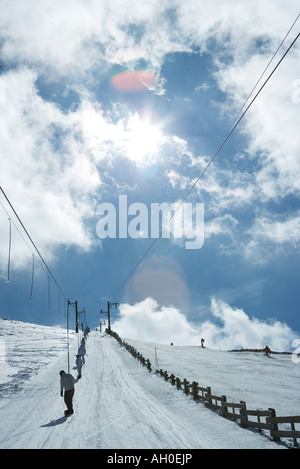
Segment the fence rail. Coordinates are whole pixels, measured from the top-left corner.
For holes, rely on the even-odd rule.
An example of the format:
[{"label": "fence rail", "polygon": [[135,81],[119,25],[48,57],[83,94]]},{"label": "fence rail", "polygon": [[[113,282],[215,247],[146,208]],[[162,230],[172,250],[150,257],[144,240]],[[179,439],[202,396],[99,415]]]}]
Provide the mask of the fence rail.
[{"label": "fence rail", "polygon": [[[281,437],[288,437],[293,439],[294,446],[297,446],[297,438],[300,438],[300,431],[295,430],[295,423],[300,424],[300,416],[281,416],[283,417],[270,416],[266,420],[272,427],[271,431],[271,435],[275,441],[279,441]],[[279,430],[278,427],[279,424],[290,424],[290,430]]]},{"label": "fence rail", "polygon": [[[277,417],[275,409],[271,408],[264,410],[259,409],[255,410],[247,409],[246,402],[242,401],[238,402],[229,402],[225,395],[220,395],[212,394],[210,387],[203,387],[198,385],[198,382],[194,381],[191,383],[185,379],[181,380],[180,378],[161,369],[157,369],[156,373],[163,377],[166,381],[170,381],[172,385],[177,387],[178,390],[182,389],[186,395],[191,395],[195,401],[202,401],[204,405],[220,413],[225,418],[235,420],[239,420],[242,428],[254,428],[259,431],[266,430],[270,432],[270,436],[274,441],[278,442],[283,438],[292,438],[294,447],[298,447],[297,439],[300,439],[300,430],[295,430],[295,424],[300,424],[300,416],[289,416]],[[120,338],[118,334],[106,328],[106,332],[112,336],[146,367],[149,371],[152,371],[152,366],[149,360],[144,358],[134,347],[130,345]],[[279,424],[290,425],[290,429],[279,430]]]}]

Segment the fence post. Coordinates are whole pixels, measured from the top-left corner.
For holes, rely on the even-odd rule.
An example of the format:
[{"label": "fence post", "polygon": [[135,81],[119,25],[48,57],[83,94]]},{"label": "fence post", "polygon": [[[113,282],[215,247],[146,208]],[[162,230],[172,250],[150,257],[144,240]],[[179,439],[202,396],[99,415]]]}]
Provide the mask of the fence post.
[{"label": "fence post", "polygon": [[[257,418],[259,424],[261,421],[260,419],[260,415],[257,415]],[[260,428],[258,428],[258,432],[262,432],[262,429]]]},{"label": "fence post", "polygon": [[[294,447],[298,447],[297,439],[294,435],[293,440]],[[294,422],[291,422],[291,429],[294,433],[295,430],[295,427]]]},{"label": "fence post", "polygon": [[177,389],[181,389],[181,382],[179,377],[177,377],[176,380]]},{"label": "fence post", "polygon": [[188,382],[185,378],[184,381],[184,392],[185,394],[189,394],[189,387],[188,389],[189,380]]},{"label": "fence post", "polygon": [[[273,439],[273,441],[280,441],[280,437],[276,436],[275,433],[276,432],[278,431],[278,426],[276,422],[272,423],[271,424],[270,434]],[[271,418],[275,418],[276,417],[276,413],[275,409],[269,408],[270,416]]]},{"label": "fence post", "polygon": [[192,384],[192,389],[193,399],[196,400],[198,399],[198,394],[197,390],[198,382],[195,382],[195,380]]},{"label": "fence post", "polygon": [[222,398],[222,415],[225,416],[227,412],[228,408],[227,410],[226,403],[226,396],[223,395]]},{"label": "fence post", "polygon": [[212,404],[212,399],[208,397],[210,396],[208,395],[211,395],[211,388],[209,387],[207,387],[207,392],[205,396],[205,397],[209,398],[207,400],[208,405],[211,404]]},{"label": "fence post", "polygon": [[242,401],[239,402],[242,404],[243,404],[243,406],[240,410],[241,420],[241,427],[245,428],[249,425],[247,425],[248,419],[246,412],[246,402]]}]

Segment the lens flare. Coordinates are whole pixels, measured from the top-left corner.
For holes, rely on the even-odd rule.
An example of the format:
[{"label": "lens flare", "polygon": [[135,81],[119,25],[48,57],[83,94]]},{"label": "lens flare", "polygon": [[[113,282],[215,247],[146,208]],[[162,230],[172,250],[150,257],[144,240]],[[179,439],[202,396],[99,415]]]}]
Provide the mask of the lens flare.
[{"label": "lens flare", "polygon": [[144,91],[150,89],[155,83],[156,79],[155,75],[151,72],[146,70],[136,70],[132,71],[126,71],[118,74],[111,78],[111,85],[119,91],[131,93],[136,93]]}]

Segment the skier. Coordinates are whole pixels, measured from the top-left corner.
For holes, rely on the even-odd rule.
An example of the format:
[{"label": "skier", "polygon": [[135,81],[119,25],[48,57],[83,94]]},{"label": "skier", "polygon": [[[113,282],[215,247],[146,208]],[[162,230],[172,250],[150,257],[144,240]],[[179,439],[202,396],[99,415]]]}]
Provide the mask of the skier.
[{"label": "skier", "polygon": [[271,351],[269,347],[266,345],[264,349],[265,354],[268,356],[269,356]]},{"label": "skier", "polygon": [[78,356],[79,354],[82,359],[83,364],[85,364],[85,358],[84,358],[86,351],[85,347],[82,345],[81,345],[78,350]]},{"label": "skier", "polygon": [[204,348],[204,344],[205,340],[204,338],[201,338],[201,347]]},{"label": "skier", "polygon": [[[73,414],[73,406],[72,402],[74,393],[74,383],[76,382],[74,378],[71,374],[67,374],[64,370],[60,370],[60,375],[61,397],[64,397],[64,401],[67,407],[67,411],[66,409],[65,414],[67,416]],[[65,392],[62,391],[65,390]]]},{"label": "skier", "polygon": [[78,374],[77,378],[80,379],[81,377],[81,371],[83,363],[82,359],[80,355],[76,355],[76,362]]}]

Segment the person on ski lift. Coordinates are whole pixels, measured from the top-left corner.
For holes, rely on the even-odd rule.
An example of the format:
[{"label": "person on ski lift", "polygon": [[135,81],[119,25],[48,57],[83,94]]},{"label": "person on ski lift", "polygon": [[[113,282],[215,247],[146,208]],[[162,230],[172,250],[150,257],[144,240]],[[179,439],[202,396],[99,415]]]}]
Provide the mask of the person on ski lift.
[{"label": "person on ski lift", "polygon": [[80,355],[76,355],[76,363],[78,374],[77,378],[80,379],[81,377],[81,372],[83,364],[83,363],[82,359]]},{"label": "person on ski lift", "polygon": [[85,347],[82,345],[81,345],[78,350],[78,356],[79,354],[82,360],[83,364],[85,364],[85,358],[84,358],[86,351]]},{"label": "person on ski lift", "polygon": [[64,401],[67,407],[67,411],[66,409],[65,414],[67,416],[73,414],[73,403],[72,403],[74,392],[74,383],[76,382],[74,378],[71,374],[67,374],[64,370],[60,370],[60,375],[61,397],[64,397]]}]

